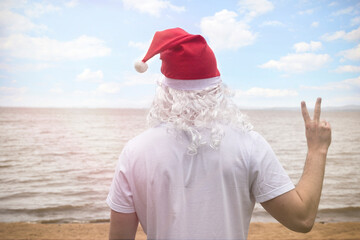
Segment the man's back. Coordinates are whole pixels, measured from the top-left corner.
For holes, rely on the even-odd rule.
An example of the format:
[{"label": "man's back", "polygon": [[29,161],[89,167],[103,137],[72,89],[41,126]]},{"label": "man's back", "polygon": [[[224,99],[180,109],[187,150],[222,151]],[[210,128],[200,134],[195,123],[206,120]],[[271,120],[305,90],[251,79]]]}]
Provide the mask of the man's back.
[{"label": "man's back", "polygon": [[[124,149],[120,157],[116,172],[118,183],[113,182],[108,200],[109,205],[120,212],[127,210],[136,213],[149,239],[215,239],[226,238],[245,239],[255,201],[262,202],[295,188],[277,160],[269,145],[260,135],[253,131],[242,131],[223,126],[224,136],[218,149],[213,149],[207,144],[198,148],[198,153],[194,155],[188,155],[188,147],[191,140],[184,132],[174,132],[164,124],[150,129],[130,141]],[[209,133],[203,130],[204,141],[208,140]]]},{"label": "man's back", "polygon": [[201,35],[190,34],[179,27],[156,32],[144,59],[135,63],[136,70],[142,73],[147,70],[147,61],[159,53],[162,61],[161,71],[164,76],[158,87],[148,115],[148,124],[153,127],[128,143],[121,155],[107,201],[111,209],[109,239],[134,239],[139,219],[149,239],[246,239],[248,226],[255,201],[259,202],[272,216],[289,229],[301,232],[309,232],[314,224],[320,199],[324,175],[327,152],[331,141],[331,126],[326,120],[320,120],[321,98],[317,99],[314,111],[314,117],[310,118],[305,102],[300,103],[304,120],[308,151],[302,177],[295,188],[266,141],[255,132],[251,131],[252,127],[232,100],[232,94],[222,82],[214,53]]}]

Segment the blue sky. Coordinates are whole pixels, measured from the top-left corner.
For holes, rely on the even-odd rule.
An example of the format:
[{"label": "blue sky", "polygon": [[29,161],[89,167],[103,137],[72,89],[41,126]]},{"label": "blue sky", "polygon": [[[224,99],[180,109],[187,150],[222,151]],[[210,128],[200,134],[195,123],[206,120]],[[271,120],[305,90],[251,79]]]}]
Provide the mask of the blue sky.
[{"label": "blue sky", "polygon": [[142,75],[135,71],[133,65],[135,61],[142,58],[146,52],[155,31],[176,27],[180,27],[193,34],[202,34],[215,52],[223,81],[234,90],[236,103],[243,108],[276,107],[297,107],[302,99],[312,104],[318,96],[323,97],[323,106],[360,105],[360,3],[355,0],[320,1],[250,0],[224,1],[208,0],[109,0],[33,1],[1,0],[0,8],[0,106],[59,107],[149,107],[156,88],[155,81],[161,78],[159,55],[149,61],[149,70]]}]

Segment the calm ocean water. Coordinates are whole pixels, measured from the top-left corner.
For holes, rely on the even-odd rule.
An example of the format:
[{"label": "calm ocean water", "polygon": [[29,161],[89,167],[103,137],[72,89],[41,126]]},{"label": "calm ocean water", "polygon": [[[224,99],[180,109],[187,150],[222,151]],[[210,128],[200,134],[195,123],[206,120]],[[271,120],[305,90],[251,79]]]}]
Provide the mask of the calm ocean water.
[{"label": "calm ocean water", "polygon": [[[0,108],[0,222],[26,221],[35,222],[97,222],[109,220],[109,209],[105,202],[119,153],[127,141],[146,129],[146,110],[108,109],[47,109],[25,108]],[[317,221],[333,222],[338,221],[360,221],[360,111],[325,111],[321,115],[332,124],[333,138],[328,157],[322,197]],[[262,134],[269,142],[293,181],[296,184],[301,175],[306,155],[306,143],[302,118],[299,111],[277,110],[245,110],[256,130]],[[273,221],[260,206],[256,205],[252,221]]]}]

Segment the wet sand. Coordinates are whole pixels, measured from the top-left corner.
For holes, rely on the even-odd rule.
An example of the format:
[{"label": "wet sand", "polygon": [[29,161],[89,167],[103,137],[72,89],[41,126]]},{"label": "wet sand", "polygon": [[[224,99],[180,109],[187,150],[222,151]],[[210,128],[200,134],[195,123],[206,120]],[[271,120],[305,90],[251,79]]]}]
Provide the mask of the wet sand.
[{"label": "wet sand", "polygon": [[[0,223],[0,240],[36,240],[61,240],[74,240],[93,239],[95,240],[108,239],[108,235],[109,223],[78,223],[56,224],[26,223]],[[344,240],[350,240],[360,239],[360,222],[342,222],[338,223],[316,223],[312,231],[305,234],[292,232],[281,225],[277,223],[251,223],[248,238],[250,240],[265,240],[269,239],[288,240],[312,239],[321,240],[339,239]],[[146,239],[146,236],[140,226],[135,239],[141,240]]]}]

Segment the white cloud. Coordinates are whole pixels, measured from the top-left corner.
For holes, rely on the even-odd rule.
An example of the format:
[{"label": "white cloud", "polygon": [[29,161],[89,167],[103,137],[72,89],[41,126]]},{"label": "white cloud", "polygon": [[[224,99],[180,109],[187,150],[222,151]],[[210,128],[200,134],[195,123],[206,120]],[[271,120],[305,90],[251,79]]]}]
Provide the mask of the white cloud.
[{"label": "white cloud", "polygon": [[344,37],[345,40],[352,41],[356,41],[360,40],[360,27],[358,27],[358,28],[348,33],[346,33],[346,35]]},{"label": "white cloud", "polygon": [[52,94],[53,93],[59,94],[63,93],[63,89],[58,87],[54,88],[53,88],[49,90]]},{"label": "white cloud", "polygon": [[360,40],[360,27],[357,27],[359,28],[353,30],[350,32],[346,33],[346,32],[342,30],[343,31],[338,31],[334,33],[330,34],[328,33],[324,34],[321,38],[326,41],[333,41],[339,39],[343,39],[349,41],[356,41]]},{"label": "white cloud", "polygon": [[336,106],[353,105],[359,105],[360,101],[360,94],[354,94],[356,95],[351,95],[338,97],[332,98],[327,100],[328,104],[329,105]]},{"label": "white cloud", "polygon": [[301,42],[294,44],[294,48],[296,52],[307,52],[312,51],[310,52],[316,51],[322,48],[322,44],[321,42],[311,41],[310,43],[302,42]]},{"label": "white cloud", "polygon": [[71,8],[75,7],[79,4],[79,0],[71,0],[69,1],[64,3],[65,6]]},{"label": "white cloud", "polygon": [[[97,89],[94,91],[89,91],[77,90],[72,93],[76,96],[95,96],[105,94],[114,94],[120,91],[124,87],[139,85],[155,85],[157,81],[162,79],[164,75],[157,73],[149,73],[147,72],[143,74],[127,74],[120,78],[125,80],[122,82],[104,82],[98,85]],[[92,72],[88,69],[85,69],[83,73],[77,76],[82,75],[82,78],[87,79],[86,81],[92,80],[88,79],[94,77],[96,80],[96,75],[102,76],[102,71]],[[95,82],[94,80],[91,82]]]},{"label": "white cloud", "polygon": [[76,80],[79,81],[83,81],[97,83],[102,82],[103,78],[103,72],[101,70],[95,71],[91,71],[91,70],[87,68],[88,69],[84,69],[84,71],[78,75],[77,74]]},{"label": "white cloud", "polygon": [[273,10],[274,8],[273,4],[269,1],[265,0],[240,0],[238,3],[239,9],[239,13],[244,14],[245,16],[245,20],[252,20],[253,18],[266,13]]},{"label": "white cloud", "polygon": [[343,81],[327,83],[327,84],[320,86],[301,86],[302,89],[321,90],[332,90],[347,89],[347,90],[356,88],[360,88],[360,77],[356,77],[358,78],[354,78],[343,80]]},{"label": "white cloud", "polygon": [[11,95],[22,94],[26,92],[26,88],[22,87],[23,88],[7,87],[0,87],[0,93],[3,95]]},{"label": "white cloud", "polygon": [[146,13],[155,16],[159,17],[161,12],[164,10],[168,9],[172,10],[176,12],[180,12],[185,11],[185,7],[173,5],[170,1],[158,0],[122,0],[123,3],[125,8],[130,9],[134,9],[142,13]]},{"label": "white cloud", "polygon": [[339,55],[344,57],[346,59],[355,61],[359,61],[360,59],[360,44],[357,45],[357,46],[351,49],[345,50],[340,52]]},{"label": "white cloud", "polygon": [[121,84],[117,82],[107,82],[99,85],[96,91],[100,93],[106,93],[113,94],[119,92],[121,88]]},{"label": "white cloud", "polygon": [[242,96],[246,96],[265,97],[280,97],[297,96],[298,94],[296,91],[287,89],[273,89],[263,88],[253,87],[246,91],[238,90],[236,90],[236,95],[237,97]]},{"label": "white cloud", "polygon": [[0,9],[5,9],[20,8],[24,7],[27,2],[27,0],[4,0],[0,1]]},{"label": "white cloud", "polygon": [[359,77],[350,79],[347,79],[339,83],[341,83],[345,85],[349,85],[347,86],[353,87],[360,88],[360,75]]},{"label": "white cloud", "polygon": [[327,33],[321,36],[321,40],[322,39],[326,41],[332,41],[342,38],[346,35],[346,32],[344,31],[338,31],[336,32],[331,34]]},{"label": "white cloud", "polygon": [[13,64],[1,63],[0,61],[0,69],[2,69],[9,72],[13,72],[30,71],[37,71],[53,67],[55,66],[53,64],[45,63],[35,63],[17,64]]},{"label": "white cloud", "polygon": [[58,12],[62,9],[61,8],[53,5],[51,4],[46,4],[36,3],[32,3],[34,4],[30,7],[25,9],[24,13],[28,16],[31,17],[38,17],[44,14]]},{"label": "white cloud", "polygon": [[297,12],[299,13],[297,14],[304,15],[309,15],[313,14],[314,10],[315,9],[308,9],[306,10]]},{"label": "white cloud", "polygon": [[351,26],[359,25],[360,23],[360,16],[358,16],[351,19]]},{"label": "white cloud", "polygon": [[337,5],[337,2],[332,2],[327,5],[330,7],[332,7]]},{"label": "white cloud", "polygon": [[285,25],[285,24],[279,21],[275,20],[271,21],[266,21],[264,22],[260,25],[261,27],[266,26],[271,26],[275,27],[279,26],[280,27],[284,27]]},{"label": "white cloud", "polygon": [[311,27],[316,28],[319,26],[319,22],[315,21],[311,23]]},{"label": "white cloud", "polygon": [[144,85],[154,85],[156,82],[161,80],[163,76],[162,74],[156,73],[150,74],[152,73],[145,73],[143,74],[129,74],[124,76],[125,82],[121,83],[125,86]]},{"label": "white cloud", "polygon": [[45,37],[31,37],[26,35],[19,34],[15,35],[12,35],[8,37],[4,37],[0,38],[0,50],[6,51],[6,55],[10,57],[49,61],[70,60],[76,60],[107,56],[111,53],[111,49],[105,46],[104,41],[97,38],[84,35],[70,41],[63,42]]},{"label": "white cloud", "polygon": [[216,13],[214,16],[205,17],[201,19],[200,25],[203,35],[209,38],[210,44],[212,48],[217,50],[226,49],[238,49],[238,48],[253,44],[256,38],[256,34],[252,33],[249,29],[249,27],[246,23],[236,20],[237,15],[235,12],[229,11],[226,9]]},{"label": "white cloud", "polygon": [[4,106],[8,107],[15,106],[24,106],[24,101],[22,95],[11,95],[3,96],[5,95],[0,95],[0,106]]},{"label": "white cloud", "polygon": [[74,92],[73,90],[73,95],[76,96],[83,96],[96,95],[96,91],[89,91],[91,92],[87,91],[79,90],[75,90]]},{"label": "white cloud", "polygon": [[[103,93],[107,93],[107,91],[106,90],[102,90],[105,89],[107,87],[106,83],[105,83],[98,85],[98,87],[94,90],[76,90],[72,92],[73,96],[78,97],[82,97],[95,98],[103,95]],[[100,87],[101,85],[103,89],[99,91]],[[118,91],[117,89],[116,91]]]},{"label": "white cloud", "polygon": [[151,41],[147,42],[136,42],[130,41],[128,44],[129,48],[130,47],[136,48],[140,50],[145,51],[149,48]]},{"label": "white cloud", "polygon": [[27,32],[33,30],[46,30],[46,26],[42,25],[37,25],[32,22],[28,18],[21,15],[8,10],[0,10],[0,29],[1,35],[9,35],[15,33]]},{"label": "white cloud", "polygon": [[127,99],[117,99],[113,104],[116,106],[114,107],[127,108],[149,108],[153,100],[153,96],[144,96],[140,99],[133,100]]},{"label": "white cloud", "polygon": [[276,69],[280,71],[299,73],[310,71],[313,71],[319,69],[329,62],[330,62],[331,58],[328,54],[301,53],[303,54],[290,54],[286,56],[280,58],[280,60],[271,60],[259,66],[260,68]]},{"label": "white cloud", "polygon": [[349,6],[349,7],[341,9],[337,11],[332,13],[331,15],[336,16],[338,16],[343,15],[356,13],[356,11],[355,7],[351,6]]},{"label": "white cloud", "polygon": [[349,72],[353,73],[360,72],[360,66],[347,65],[341,66],[340,66],[334,71],[340,73]]}]

